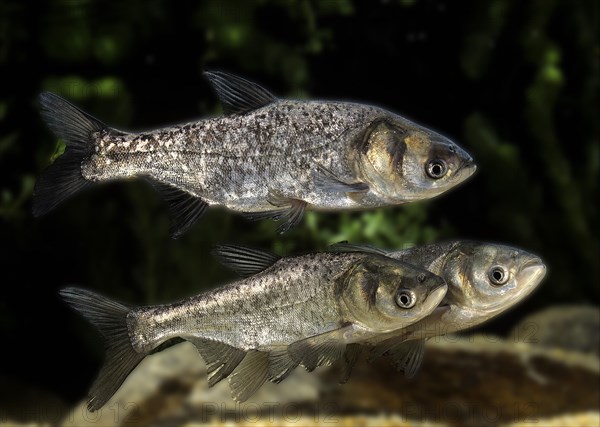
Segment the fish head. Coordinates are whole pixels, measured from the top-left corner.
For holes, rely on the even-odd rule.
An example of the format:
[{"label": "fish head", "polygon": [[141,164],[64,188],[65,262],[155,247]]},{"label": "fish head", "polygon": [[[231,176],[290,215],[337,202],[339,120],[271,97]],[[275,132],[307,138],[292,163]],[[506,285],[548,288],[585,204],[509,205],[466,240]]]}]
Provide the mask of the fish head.
[{"label": "fish head", "polygon": [[476,166],[471,156],[464,150],[447,138],[397,116],[372,122],[368,127],[359,145],[357,160],[357,168],[362,179],[383,199],[393,204],[432,198],[454,187],[469,178],[476,171]]},{"label": "fish head", "polygon": [[443,299],[448,289],[444,279],[428,271],[406,263],[381,255],[369,255],[352,266],[343,279],[341,298],[353,321],[358,322],[372,331],[383,332],[394,330],[404,327],[416,322],[434,311]]},{"label": "fish head", "polygon": [[463,314],[472,325],[478,324],[502,312],[520,302],[535,290],[545,276],[546,272],[546,266],[540,257],[523,250],[503,245],[471,242],[459,242],[454,248],[441,274],[447,281],[449,285],[448,298],[459,311],[463,310]]}]

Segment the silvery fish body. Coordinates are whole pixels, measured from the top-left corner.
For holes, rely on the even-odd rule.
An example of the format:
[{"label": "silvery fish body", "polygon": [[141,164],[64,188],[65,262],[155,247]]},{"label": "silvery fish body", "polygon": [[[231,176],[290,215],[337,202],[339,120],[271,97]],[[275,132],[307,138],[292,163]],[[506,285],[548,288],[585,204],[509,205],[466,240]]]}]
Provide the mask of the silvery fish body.
[{"label": "silvery fish body", "polygon": [[147,132],[127,133],[110,128],[55,95],[47,93],[41,95],[42,116],[56,135],[66,141],[66,153],[39,178],[35,191],[34,214],[40,215],[55,207],[62,200],[91,183],[124,178],[141,177],[150,180],[162,193],[171,206],[174,221],[173,234],[180,235],[212,204],[245,214],[254,219],[267,218],[284,219],[281,232],[298,223],[306,209],[331,211],[364,209],[402,204],[436,196],[466,180],[476,170],[472,159],[465,151],[443,136],[381,108],[356,103],[336,102],[280,100],[263,88],[244,79],[220,72],[204,73],[216,89],[227,115]]},{"label": "silvery fish body", "polygon": [[192,342],[206,362],[210,386],[228,376],[234,399],[243,402],[267,380],[279,382],[300,364],[311,371],[318,366],[330,364],[342,357],[348,345],[372,336],[405,327],[431,313],[444,297],[447,288],[443,279],[424,270],[380,255],[358,252],[341,254],[323,253],[280,259],[274,256],[240,252],[237,257],[248,266],[260,266],[261,272],[218,289],[171,304],[134,308],[129,308],[88,291],[70,288],[60,292],[65,299],[103,332],[107,341],[106,362],[91,390],[90,409],[98,409],[108,400],[135,366],[147,355],[172,339],[183,339]]},{"label": "silvery fish body", "polygon": [[[539,257],[523,250],[497,244],[466,241],[451,241],[453,242],[431,244],[398,251],[390,251],[362,245],[340,244],[334,246],[332,250],[375,254],[404,262],[424,269],[444,279],[448,286],[448,291],[437,309],[423,319],[393,331],[361,337],[347,346],[342,382],[348,378],[353,364],[364,347],[371,348],[371,359],[387,353],[399,368],[409,377],[414,376],[422,361],[425,339],[467,329],[481,324],[514,306],[535,290],[545,275],[545,265]],[[225,247],[216,253],[218,260],[239,273],[249,263],[237,261],[236,252]]]}]

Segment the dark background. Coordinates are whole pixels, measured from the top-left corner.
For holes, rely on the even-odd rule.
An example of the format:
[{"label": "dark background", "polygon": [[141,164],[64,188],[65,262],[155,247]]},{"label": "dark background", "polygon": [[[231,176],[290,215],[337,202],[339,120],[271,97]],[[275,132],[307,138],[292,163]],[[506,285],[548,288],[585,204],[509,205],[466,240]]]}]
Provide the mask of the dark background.
[{"label": "dark background", "polygon": [[[505,243],[537,253],[547,262],[549,273],[541,288],[522,304],[482,328],[502,335],[526,314],[554,304],[599,302],[598,196],[599,148],[598,131],[598,2],[590,1],[360,1],[162,1],[109,2],[76,0],[32,2],[0,0],[0,292],[1,382],[47,391],[70,403],[82,399],[102,360],[102,347],[97,334],[57,298],[57,290],[72,283],[133,304],[166,302],[211,288],[234,277],[211,259],[209,248],[216,243],[235,242],[262,247],[282,254],[321,249],[341,239],[392,248],[454,238],[465,238]],[[253,223],[214,208],[179,241],[168,239],[168,211],[156,193],[143,182],[116,182],[88,189],[39,220],[31,216],[31,195],[35,179],[62,147],[40,120],[37,97],[42,90],[57,92],[108,124],[127,130],[148,129],[221,113],[216,97],[200,73],[207,69],[225,70],[255,80],[283,97],[347,100],[376,104],[406,116],[449,136],[471,153],[480,167],[476,176],[452,192],[434,200],[398,208],[362,213],[308,214],[297,229],[280,237],[272,221]]]}]

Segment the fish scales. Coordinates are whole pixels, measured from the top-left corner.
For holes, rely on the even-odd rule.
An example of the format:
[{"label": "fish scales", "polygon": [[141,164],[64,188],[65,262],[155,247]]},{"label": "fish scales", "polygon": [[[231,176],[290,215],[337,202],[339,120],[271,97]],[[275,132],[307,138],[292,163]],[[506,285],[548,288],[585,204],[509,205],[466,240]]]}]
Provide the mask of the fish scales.
[{"label": "fish scales", "polygon": [[[467,329],[481,324],[495,317],[521,301],[533,292],[545,276],[546,268],[540,257],[523,250],[499,244],[468,241],[451,241],[420,246],[396,251],[384,250],[368,246],[343,243],[335,245],[332,250],[336,251],[370,253],[396,260],[425,269],[445,280],[448,288],[439,306],[430,314],[401,328],[370,335],[359,336],[352,343],[354,351],[361,352],[363,347],[370,347],[371,359],[385,354],[389,355],[395,365],[409,377],[416,373],[422,361],[425,339]],[[222,263],[235,271],[242,272],[245,265],[251,262],[252,258],[263,259],[273,256],[262,252],[253,251],[239,263],[235,255],[243,251],[243,247],[226,245],[213,252]],[[348,373],[356,361],[356,357],[344,358],[344,372]],[[377,302],[377,294],[366,292],[367,300],[374,296]],[[343,383],[348,377],[342,377]]]},{"label": "fish scales", "polygon": [[[301,199],[317,206],[324,204],[321,199],[327,196],[316,189],[312,173],[317,165],[323,166],[344,180],[353,181],[355,177],[352,171],[352,146],[341,136],[382,114],[378,107],[364,108],[355,104],[281,101],[243,115],[225,116],[205,120],[190,124],[140,134],[104,135],[99,140],[99,150],[90,160],[91,167],[84,166],[84,178],[92,180],[111,179],[123,176],[147,175],[157,180],[170,183],[212,204],[222,205],[234,210],[251,212],[274,208],[268,201],[269,191],[275,189],[292,198]],[[357,205],[350,199],[344,199],[343,205]]]},{"label": "fish scales", "polygon": [[33,211],[36,216],[42,215],[91,183],[135,177],[149,180],[171,207],[173,237],[181,236],[211,205],[223,206],[231,211],[245,213],[252,219],[283,219],[279,231],[284,232],[298,223],[306,210],[328,211],[365,209],[398,205],[434,197],[454,187],[470,177],[476,169],[472,157],[448,138],[382,108],[359,103],[332,101],[281,100],[255,84],[235,76],[220,72],[206,72],[206,76],[216,90],[224,107],[225,115],[186,124],[137,133],[127,133],[111,128],[54,94],[41,94],[42,116],[54,133],[66,142],[65,152],[39,178],[34,189]]},{"label": "fish scales", "polygon": [[314,254],[281,260],[266,271],[210,293],[200,295],[172,305],[141,308],[129,314],[131,330],[140,349],[152,348],[158,342],[175,337],[193,336],[211,339],[244,349],[265,349],[275,345],[286,345],[309,336],[313,336],[334,328],[344,321],[340,307],[339,299],[335,297],[334,277],[365,256],[360,254],[354,257],[319,256],[318,263]]},{"label": "fish scales", "polygon": [[423,318],[435,310],[448,289],[443,279],[425,270],[385,257],[368,253],[320,253],[288,258],[261,256],[252,260],[258,251],[237,251],[237,260],[245,264],[244,270],[252,275],[224,287],[178,302],[157,306],[130,308],[88,291],[69,287],[60,293],[66,301],[98,327],[106,341],[106,361],[90,391],[89,409],[99,409],[114,393],[127,376],[146,355],[164,348],[173,339],[184,339],[193,343],[206,363],[209,386],[229,376],[233,399],[244,401],[268,379],[278,383],[300,364],[310,370],[339,359],[348,345],[365,336],[372,336],[404,327]]}]

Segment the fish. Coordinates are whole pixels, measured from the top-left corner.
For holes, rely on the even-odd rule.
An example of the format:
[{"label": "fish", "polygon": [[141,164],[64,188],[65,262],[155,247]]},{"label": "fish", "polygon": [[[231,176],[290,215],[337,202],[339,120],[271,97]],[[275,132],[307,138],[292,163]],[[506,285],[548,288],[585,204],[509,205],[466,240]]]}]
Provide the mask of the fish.
[{"label": "fish", "polygon": [[[267,380],[278,383],[284,379],[299,365],[310,371],[324,365],[329,365],[344,356],[346,346],[374,335],[405,327],[427,316],[437,308],[447,291],[445,281],[438,276],[409,264],[371,253],[316,253],[282,258],[249,251],[238,251],[238,260],[245,264],[246,276],[229,284],[174,303],[150,306],[134,307],[117,302],[89,290],[71,287],[59,291],[62,298],[100,331],[104,338],[106,351],[105,362],[89,392],[88,409],[94,411],[102,407],[117,390],[130,373],[146,356],[167,346],[174,340],[185,340],[194,344],[207,365],[208,385],[211,386],[228,377],[233,399],[240,402],[247,400]],[[259,267],[261,272],[251,273]]]},{"label": "fish", "polygon": [[472,156],[448,138],[380,107],[350,102],[280,99],[258,84],[222,71],[205,71],[204,75],[217,93],[223,107],[224,115],[149,131],[127,132],[111,128],[52,92],[40,94],[40,115],[53,133],[64,141],[67,149],[38,178],[33,192],[32,213],[37,217],[46,214],[66,199],[95,183],[132,178],[145,179],[163,196],[171,212],[170,236],[177,238],[187,231],[210,206],[220,206],[253,220],[272,219],[281,221],[278,230],[281,234],[300,222],[306,210],[327,211],[360,210],[399,205],[435,197],[462,183],[476,171]]},{"label": "fish", "polygon": [[[393,364],[409,378],[414,377],[419,369],[423,359],[425,341],[430,338],[468,329],[482,324],[520,303],[535,290],[545,277],[546,267],[541,258],[524,250],[500,244],[458,240],[436,243],[399,250],[385,250],[371,246],[344,243],[333,245],[330,249],[335,252],[343,251],[375,254],[404,262],[424,269],[444,279],[449,288],[438,308],[421,320],[391,332],[373,335],[349,345],[346,350],[348,355],[343,362],[340,382],[346,382],[361,351],[369,349],[371,361],[385,354],[391,358]],[[252,265],[252,261],[238,262],[235,250],[227,249],[216,252],[217,260],[242,275],[244,265]]]}]

